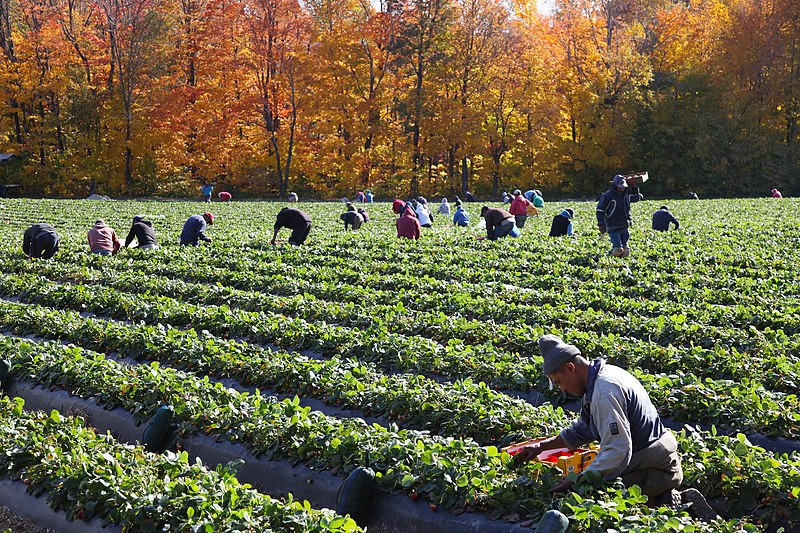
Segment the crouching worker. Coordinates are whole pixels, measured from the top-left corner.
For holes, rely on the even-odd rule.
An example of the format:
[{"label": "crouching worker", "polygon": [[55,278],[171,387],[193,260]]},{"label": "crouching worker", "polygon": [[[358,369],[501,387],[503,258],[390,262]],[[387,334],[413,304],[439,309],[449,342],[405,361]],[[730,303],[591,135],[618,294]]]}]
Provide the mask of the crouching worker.
[{"label": "crouching worker", "polygon": [[671,224],[673,224],[676,230],[680,227],[680,223],[672,214],[669,210],[668,206],[661,206],[658,211],[655,212],[652,217],[652,228],[657,231],[665,232],[669,230]]},{"label": "crouching worker", "polygon": [[345,230],[348,230],[348,227],[352,227],[353,230],[357,230],[361,227],[364,222],[363,216],[357,211],[355,207],[352,203],[347,203],[347,211],[340,216],[340,218],[344,223]]},{"label": "crouching worker", "polygon": [[128,248],[135,238],[138,244],[138,249],[143,250],[154,250],[158,248],[155,232],[150,221],[146,220],[143,215],[133,216],[133,223],[123,247]]},{"label": "crouching worker", "polygon": [[[624,369],[608,364],[602,359],[588,361],[576,346],[565,343],[556,335],[545,335],[538,341],[543,360],[543,371],[562,392],[580,397],[582,403],[579,419],[558,434],[520,451],[514,458],[514,463],[519,464],[534,458],[545,451],[559,448],[576,449],[593,441],[599,441],[600,451],[585,471],[596,471],[608,480],[620,477],[626,486],[637,484],[655,505],[674,505],[691,502],[693,511],[700,519],[713,519],[716,515],[696,489],[689,489],[681,493],[676,490],[684,479],[676,439],[671,431],[663,426],[657,411],[640,382]],[[552,491],[559,492],[569,490],[573,483],[567,477]]]},{"label": "crouching worker", "polygon": [[87,236],[90,249],[93,254],[107,256],[114,255],[118,253],[122,245],[114,230],[110,227],[102,220],[97,220],[92,228],[88,231]]},{"label": "crouching worker", "polygon": [[574,234],[573,225],[574,208],[566,208],[560,213],[554,216],[551,225],[549,236],[553,237],[564,236],[571,236]]},{"label": "crouching worker", "polygon": [[211,238],[205,234],[208,225],[213,225],[215,216],[211,212],[206,212],[201,215],[200,214],[189,217],[185,223],[180,238],[180,246],[197,246],[200,240],[211,243]]},{"label": "crouching worker", "polygon": [[520,236],[520,232],[516,224],[515,216],[503,209],[497,208],[491,208],[484,205],[481,210],[481,215],[486,221],[487,239],[494,240],[508,236],[516,238]]},{"label": "crouching worker", "polygon": [[32,225],[24,232],[22,250],[30,259],[39,258],[48,259],[52,258],[57,251],[60,243],[60,238],[55,229],[50,224],[44,223],[38,223]]}]

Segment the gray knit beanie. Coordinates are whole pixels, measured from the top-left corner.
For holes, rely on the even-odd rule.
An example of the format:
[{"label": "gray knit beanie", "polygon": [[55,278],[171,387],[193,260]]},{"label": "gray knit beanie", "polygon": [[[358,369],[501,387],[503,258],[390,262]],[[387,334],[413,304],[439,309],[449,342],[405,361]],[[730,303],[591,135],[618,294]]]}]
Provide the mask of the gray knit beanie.
[{"label": "gray knit beanie", "polygon": [[543,358],[543,373],[548,376],[562,365],[581,353],[577,347],[571,344],[564,343],[562,339],[551,333],[540,338],[539,343],[540,352]]}]

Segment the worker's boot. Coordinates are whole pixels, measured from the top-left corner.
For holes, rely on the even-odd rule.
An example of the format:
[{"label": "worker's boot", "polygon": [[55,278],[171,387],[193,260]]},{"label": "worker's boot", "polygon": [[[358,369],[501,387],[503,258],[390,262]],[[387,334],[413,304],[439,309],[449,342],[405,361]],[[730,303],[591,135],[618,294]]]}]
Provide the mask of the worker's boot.
[{"label": "worker's boot", "polygon": [[623,257],[624,252],[624,248],[618,248],[614,247],[609,253],[610,256],[615,257]]},{"label": "worker's boot", "polygon": [[691,504],[690,510],[697,518],[706,522],[710,522],[718,517],[717,513],[710,506],[701,492],[694,488],[690,488],[680,492],[682,503],[687,504]]},{"label": "worker's boot", "polygon": [[677,509],[683,504],[681,492],[675,489],[671,489],[660,494],[654,497],[652,502],[654,506],[662,507],[667,507],[673,509]]},{"label": "worker's boot", "polygon": [[622,253],[621,257],[624,258],[628,257],[630,254],[630,248],[626,246],[622,248]]}]

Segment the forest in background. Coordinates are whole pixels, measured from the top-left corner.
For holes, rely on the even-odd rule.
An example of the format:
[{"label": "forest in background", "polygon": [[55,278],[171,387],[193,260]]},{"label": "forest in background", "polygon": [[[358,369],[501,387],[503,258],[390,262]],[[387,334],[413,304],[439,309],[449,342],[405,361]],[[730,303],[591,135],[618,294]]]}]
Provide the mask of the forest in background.
[{"label": "forest in background", "polygon": [[0,0],[0,152],[19,155],[0,169],[0,183],[18,183],[20,195],[83,196],[93,191],[114,196],[195,195],[204,179],[242,196],[284,196],[291,190],[322,198],[352,196],[354,190],[372,189],[378,196],[455,194],[467,189],[484,196],[516,188],[538,188],[554,194],[597,196],[616,172],[649,171],[649,193],[680,197],[689,189],[703,196],[765,196],[773,186],[788,194],[800,194],[800,0],[556,0],[554,12],[540,13],[533,0],[155,0]]}]

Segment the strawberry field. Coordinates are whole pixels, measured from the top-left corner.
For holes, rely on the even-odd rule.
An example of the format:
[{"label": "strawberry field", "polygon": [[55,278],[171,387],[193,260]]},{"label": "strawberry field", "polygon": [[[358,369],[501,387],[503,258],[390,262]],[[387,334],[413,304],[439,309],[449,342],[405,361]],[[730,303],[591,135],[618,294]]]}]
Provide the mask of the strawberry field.
[{"label": "strawberry field", "polygon": [[[176,446],[159,456],[93,429],[80,413],[28,411],[22,398],[2,400],[0,471],[75,520],[98,518],[131,531],[410,531],[414,521],[451,519],[466,532],[470,516],[485,519],[480,531],[522,531],[554,507],[570,517],[571,531],[750,531],[800,528],[800,282],[800,203],[790,200],[720,200],[671,202],[669,207],[681,222],[681,230],[660,234],[649,229],[649,216],[661,204],[647,200],[633,206],[632,255],[623,260],[606,257],[607,238],[596,234],[593,203],[576,204],[576,238],[547,238],[551,216],[567,205],[549,204],[538,219],[530,219],[521,238],[479,242],[480,229],[454,227],[440,216],[417,243],[397,238],[389,204],[367,205],[372,220],[359,231],[343,231],[340,203],[301,204],[315,222],[305,246],[269,245],[275,215],[283,204],[254,202],[213,204],[212,244],[179,248],[178,237],[185,218],[208,209],[198,202],[104,202],[3,199],[0,204],[0,358],[10,362],[9,380],[52,395],[64,391],[104,408],[126,410],[135,423],[146,423],[162,405],[173,405],[179,434]],[[574,404],[548,388],[536,342],[545,333],[556,333],[591,358],[602,357],[629,370],[642,382],[668,425],[676,429],[687,486],[701,490],[722,516],[713,523],[698,522],[685,509],[650,508],[638,489],[585,478],[567,495],[551,495],[560,473],[536,462],[514,470],[500,448],[512,442],[555,433],[575,418]],[[333,514],[330,501],[293,479],[238,481],[249,464],[196,462],[183,441],[203,435],[220,444],[233,443],[267,464],[285,465],[289,472],[315,472],[337,483],[359,465],[375,470],[382,509],[412,509],[408,523],[374,515],[361,523]],[[129,248],[112,257],[89,255],[85,232],[101,217],[124,239],[134,214],[152,221],[162,247],[149,253]],[[29,261],[21,252],[22,233],[32,222],[51,222],[62,237],[61,249],[51,261]],[[468,205],[474,225],[481,205]]]}]

